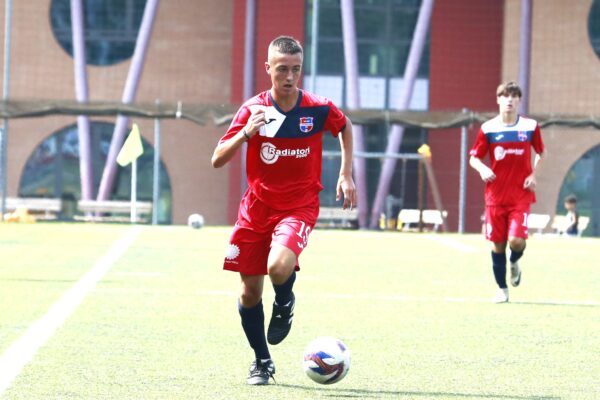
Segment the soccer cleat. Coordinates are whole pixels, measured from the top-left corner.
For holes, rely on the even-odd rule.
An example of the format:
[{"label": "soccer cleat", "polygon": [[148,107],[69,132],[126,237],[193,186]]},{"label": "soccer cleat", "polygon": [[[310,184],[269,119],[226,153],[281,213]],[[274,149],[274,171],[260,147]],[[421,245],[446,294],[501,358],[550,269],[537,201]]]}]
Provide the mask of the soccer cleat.
[{"label": "soccer cleat", "polygon": [[509,295],[508,288],[498,288],[495,296],[493,300],[494,303],[505,303],[509,301]]},{"label": "soccer cleat", "polygon": [[521,279],[521,270],[518,264],[518,262],[514,262],[513,264],[511,261],[511,268],[510,266],[511,273],[511,277],[510,281],[512,286],[515,287],[519,286]]},{"label": "soccer cleat", "polygon": [[273,362],[271,359],[265,360],[255,359],[251,364],[247,381],[248,385],[265,385],[269,384],[270,377],[275,382],[274,376],[275,372],[275,367]]},{"label": "soccer cleat", "polygon": [[290,300],[287,304],[280,306],[275,302],[273,304],[273,310],[267,332],[267,340],[269,344],[275,345],[283,341],[290,332],[293,318],[293,314],[295,303],[295,297],[292,291]]}]

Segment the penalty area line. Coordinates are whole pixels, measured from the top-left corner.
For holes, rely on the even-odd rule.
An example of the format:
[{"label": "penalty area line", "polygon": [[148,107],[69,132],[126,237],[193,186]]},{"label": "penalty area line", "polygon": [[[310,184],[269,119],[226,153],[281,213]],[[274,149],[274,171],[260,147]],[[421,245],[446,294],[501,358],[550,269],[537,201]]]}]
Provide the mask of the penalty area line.
[{"label": "penalty area line", "polygon": [[133,226],[111,246],[111,247],[77,283],[66,292],[57,302],[53,304],[45,315],[33,323],[21,337],[5,350],[0,357],[0,397],[4,393],[21,371],[33,358],[37,352],[49,339],[54,333],[70,316],[89,293],[94,289],[96,285],[130,246],[142,230],[141,226]]}]

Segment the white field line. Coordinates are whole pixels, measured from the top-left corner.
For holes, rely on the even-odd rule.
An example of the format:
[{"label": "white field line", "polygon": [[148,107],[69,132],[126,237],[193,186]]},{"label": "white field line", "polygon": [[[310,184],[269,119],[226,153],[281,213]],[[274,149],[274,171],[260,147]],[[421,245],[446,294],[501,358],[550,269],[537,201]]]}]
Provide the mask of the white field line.
[{"label": "white field line", "polygon": [[461,252],[470,253],[475,252],[476,248],[465,244],[459,241],[449,237],[442,234],[430,234],[423,236],[430,240],[435,241],[448,247],[452,248]]},{"label": "white field line", "polygon": [[163,272],[147,272],[142,271],[138,272],[118,272],[113,274],[117,276],[130,277],[162,277],[167,276],[167,274]]},{"label": "white field line", "polygon": [[[301,293],[299,297],[321,298],[351,300],[372,300],[402,302],[418,302],[441,303],[492,303],[492,298],[444,297],[422,296],[382,295],[361,293],[353,294],[334,293],[328,294],[307,294]],[[584,300],[580,301],[562,300],[534,300],[512,301],[513,304],[530,305],[547,305],[570,306],[589,306],[600,307],[600,301]],[[205,290],[196,293],[203,296],[217,296],[234,297],[240,295],[234,291]],[[271,293],[265,293],[265,298],[272,298]]]},{"label": "white field line", "polygon": [[0,357],[0,397],[21,371],[33,358],[37,352],[49,339],[60,326],[65,322],[87,295],[94,289],[96,284],[109,270],[113,265],[125,252],[143,229],[139,226],[133,226],[120,238],[110,248],[83,277],[56,302],[51,307],[45,315],[31,325],[23,335],[9,347]]}]

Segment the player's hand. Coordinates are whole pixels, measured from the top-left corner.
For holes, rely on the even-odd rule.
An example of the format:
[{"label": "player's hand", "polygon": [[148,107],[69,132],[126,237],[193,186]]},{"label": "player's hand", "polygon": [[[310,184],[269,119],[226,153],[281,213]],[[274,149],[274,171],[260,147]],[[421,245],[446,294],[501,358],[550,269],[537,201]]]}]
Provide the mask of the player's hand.
[{"label": "player's hand", "polygon": [[258,133],[261,127],[265,125],[266,123],[265,109],[262,107],[257,107],[253,109],[246,125],[244,128],[247,134],[251,137]]},{"label": "player's hand", "polygon": [[339,201],[343,194],[343,203],[342,208],[345,209],[349,208],[351,211],[357,205],[356,196],[356,188],[353,180],[351,176],[348,177],[341,174],[337,182],[336,193],[336,201]]},{"label": "player's hand", "polygon": [[484,182],[491,182],[495,180],[496,176],[492,170],[488,167],[484,165],[483,164],[479,170],[479,172],[481,177]]},{"label": "player's hand", "polygon": [[531,191],[535,191],[537,182],[536,181],[535,175],[531,174],[525,180],[523,186],[524,189],[527,189]]}]

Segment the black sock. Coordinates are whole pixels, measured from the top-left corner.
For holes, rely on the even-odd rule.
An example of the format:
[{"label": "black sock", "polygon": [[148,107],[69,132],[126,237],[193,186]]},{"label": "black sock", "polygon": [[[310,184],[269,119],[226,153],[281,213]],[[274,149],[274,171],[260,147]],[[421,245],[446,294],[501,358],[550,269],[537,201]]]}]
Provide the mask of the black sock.
[{"label": "black sock", "polygon": [[273,285],[275,293],[275,302],[279,305],[286,305],[291,299],[292,288],[296,278],[296,273],[294,270],[287,281],[280,285]]},{"label": "black sock", "polygon": [[496,282],[500,288],[507,289],[506,276],[506,265],[507,261],[506,257],[506,253],[496,253],[492,251],[491,253],[493,266],[493,270]]},{"label": "black sock", "polygon": [[264,324],[264,316],[262,300],[256,306],[249,308],[244,308],[238,301],[238,307],[241,318],[242,327],[250,345],[254,351],[257,359],[267,359],[271,358],[268,348],[265,335]]},{"label": "black sock", "polygon": [[515,263],[516,262],[522,257],[524,250],[524,249],[520,251],[516,251],[511,248],[510,261],[511,263]]}]

